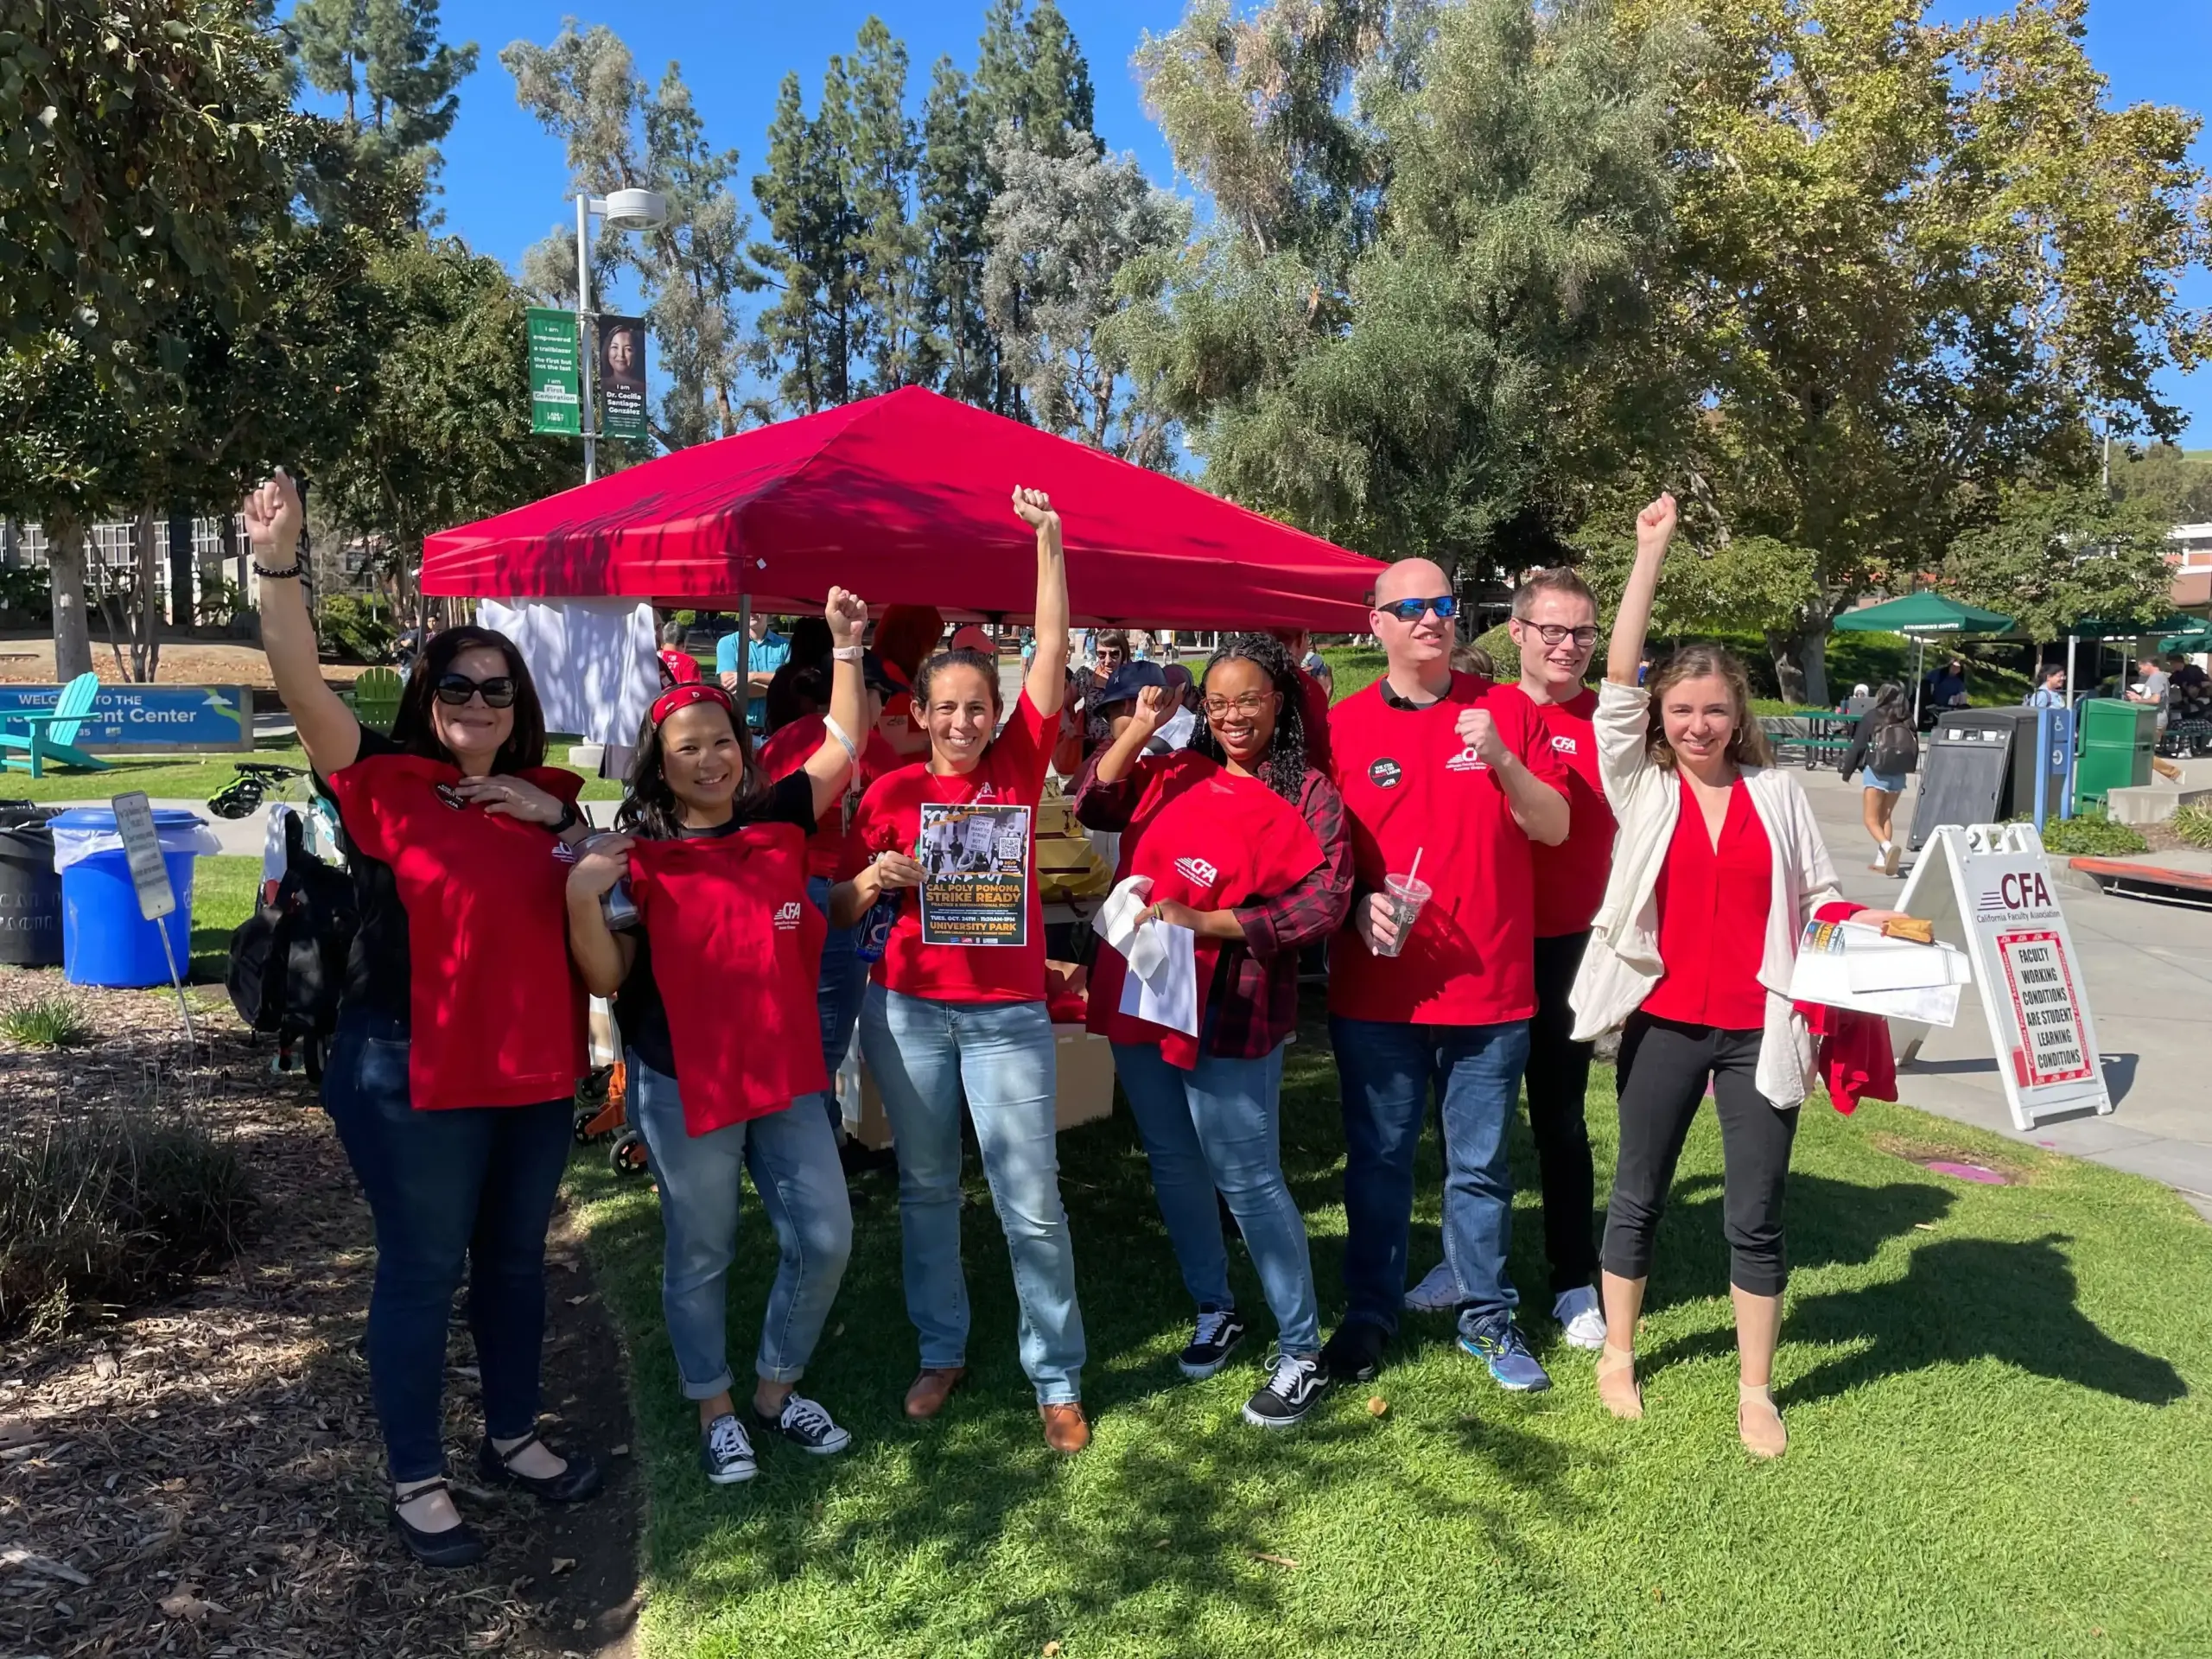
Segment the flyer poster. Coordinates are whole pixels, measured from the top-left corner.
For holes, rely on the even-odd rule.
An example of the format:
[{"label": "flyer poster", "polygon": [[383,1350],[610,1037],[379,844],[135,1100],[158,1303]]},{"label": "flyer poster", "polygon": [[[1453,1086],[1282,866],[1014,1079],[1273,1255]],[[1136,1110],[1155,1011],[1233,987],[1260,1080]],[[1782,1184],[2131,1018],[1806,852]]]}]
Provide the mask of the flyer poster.
[{"label": "flyer poster", "polygon": [[923,804],[916,856],[925,873],[919,895],[922,938],[925,944],[1020,947],[1027,944],[1031,809],[1025,805],[982,802],[963,805]]}]

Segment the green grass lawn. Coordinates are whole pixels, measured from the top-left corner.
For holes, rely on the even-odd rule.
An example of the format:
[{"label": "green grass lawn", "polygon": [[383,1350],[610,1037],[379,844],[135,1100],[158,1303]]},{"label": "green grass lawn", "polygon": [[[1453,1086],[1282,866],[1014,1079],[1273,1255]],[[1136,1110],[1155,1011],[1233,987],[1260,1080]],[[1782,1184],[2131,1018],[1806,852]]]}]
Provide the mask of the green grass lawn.
[{"label": "green grass lawn", "polygon": [[[1848,1121],[1819,1103],[1805,1108],[1789,1203],[1793,1277],[1777,1380],[1795,1443],[1778,1465],[1756,1465],[1738,1446],[1717,1130],[1703,1114],[1683,1157],[1643,1332],[1648,1420],[1618,1425],[1594,1401],[1590,1357],[1559,1344],[1545,1295],[1529,1294],[1529,1327],[1558,1384],[1547,1395],[1506,1396],[1453,1346],[1446,1319],[1416,1315],[1377,1383],[1334,1398],[1302,1428],[1272,1437],[1240,1422],[1271,1323],[1240,1251],[1236,1288],[1257,1328],[1241,1360],[1205,1384],[1183,1382],[1173,1365],[1191,1315],[1125,1115],[1062,1137],[1063,1183],[1077,1243],[1096,1442],[1073,1460],[1046,1452],[1016,1352],[1006,1253],[972,1157],[964,1243],[975,1311],[971,1382],[933,1426],[909,1427],[899,1411],[916,1351],[901,1300],[896,1189],[880,1174],[855,1185],[855,1254],[807,1385],[855,1434],[849,1454],[820,1461],[770,1445],[753,1484],[715,1490],[696,1473],[693,1410],[679,1398],[659,1307],[660,1222],[648,1186],[608,1174],[601,1147],[577,1153],[569,1190],[634,1362],[635,1445],[649,1487],[646,1656],[910,1655],[1219,1656],[1480,1654],[2171,1654],[2212,1652],[2212,1426],[2201,1390],[2212,1384],[2212,1233],[2170,1192],[2143,1180],[1987,1138],[1903,1108],[1871,1104]],[[1311,1230],[1325,1319],[1341,1311],[1341,1137],[1325,1033],[1309,1023],[1287,1070],[1283,1160]],[[775,1249],[749,1196],[730,1302],[729,1354],[747,1372]],[[1543,1284],[1531,1151],[1520,1137],[1514,1276],[1525,1287]],[[1967,1153],[2018,1173],[2018,1185],[1979,1187],[1927,1171],[1910,1157]],[[1427,1151],[1418,1190],[1413,1271],[1436,1261],[1439,1169]],[[1589,1103],[1603,1182],[1612,1154],[1611,1076],[1601,1070]]]},{"label": "green grass lawn", "polygon": [[231,935],[254,911],[262,862],[257,856],[219,855],[203,856],[195,861],[192,913],[190,979],[220,985],[226,976]]}]

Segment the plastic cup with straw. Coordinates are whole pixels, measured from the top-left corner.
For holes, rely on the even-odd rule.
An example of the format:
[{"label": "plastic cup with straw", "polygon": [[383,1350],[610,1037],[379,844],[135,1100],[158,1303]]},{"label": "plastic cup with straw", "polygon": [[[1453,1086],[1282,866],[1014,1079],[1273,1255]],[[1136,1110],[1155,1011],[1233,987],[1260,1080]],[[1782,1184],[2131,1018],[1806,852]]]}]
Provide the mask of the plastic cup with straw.
[{"label": "plastic cup with straw", "polygon": [[1385,894],[1389,902],[1395,930],[1394,940],[1387,949],[1376,943],[1375,955],[1393,958],[1400,955],[1425,905],[1432,896],[1432,888],[1418,878],[1418,870],[1425,848],[1418,848],[1408,873],[1386,876]]}]

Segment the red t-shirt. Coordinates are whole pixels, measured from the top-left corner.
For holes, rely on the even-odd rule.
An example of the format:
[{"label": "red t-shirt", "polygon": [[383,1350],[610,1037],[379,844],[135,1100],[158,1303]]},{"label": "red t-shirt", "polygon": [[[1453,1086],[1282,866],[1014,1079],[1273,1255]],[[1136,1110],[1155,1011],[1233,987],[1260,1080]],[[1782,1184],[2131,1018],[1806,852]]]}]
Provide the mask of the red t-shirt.
[{"label": "red t-shirt", "polygon": [[1025,926],[1020,944],[960,945],[923,943],[920,894],[908,892],[873,976],[887,988],[911,996],[954,1002],[1003,1003],[1043,1001],[1046,995],[1041,902],[1035,877],[1035,809],[1042,792],[1058,721],[1042,716],[1024,690],[1007,722],[973,770],[964,774],[934,775],[925,762],[910,764],[878,779],[862,795],[847,843],[840,880],[852,879],[876,854],[891,849],[918,856],[923,804],[1006,804],[1029,808],[1028,840],[1023,856]]},{"label": "red t-shirt", "polygon": [[[1553,752],[1564,766],[1570,814],[1569,839],[1556,847],[1532,842],[1535,877],[1535,936],[1550,938],[1586,931],[1601,903],[1610,868],[1617,825],[1599,776],[1592,717],[1597,703],[1596,691],[1586,688],[1564,703],[1528,700],[1548,734]],[[1517,684],[1512,689],[1525,699],[1528,694]]]},{"label": "red t-shirt", "polygon": [[[1133,776],[1140,798],[1121,836],[1116,882],[1140,874],[1151,880],[1151,901],[1177,900],[1201,912],[1235,908],[1282,895],[1321,864],[1324,850],[1300,810],[1257,779],[1236,777],[1212,760],[1186,750],[1138,760]],[[1087,1023],[1092,1032],[1126,1044],[1157,1043],[1168,1063],[1188,1071],[1199,1058],[1197,1037],[1120,1012],[1128,963],[1119,950],[1102,942],[1090,974]],[[1205,1032],[1206,1005],[1224,945],[1201,938],[1195,944],[1198,1029]]]},{"label": "red t-shirt", "polygon": [[[903,761],[878,729],[871,728],[862,744],[855,778],[837,804],[823,813],[807,844],[807,874],[835,879],[842,858],[846,833],[861,794],[878,778],[897,769]],[[758,760],[771,781],[779,780],[799,770],[818,751],[826,737],[826,724],[822,714],[801,715],[768,737],[760,748]]]},{"label": "red t-shirt", "polygon": [[665,1014],[688,1132],[694,1136],[778,1110],[828,1087],[819,1033],[817,988],[826,922],[805,893],[806,840],[796,825],[761,824],[713,837],[637,841],[629,854],[632,888],[651,947],[651,968]]},{"label": "red t-shirt", "polygon": [[1455,673],[1443,699],[1420,709],[1395,703],[1384,680],[1335,704],[1331,718],[1334,775],[1350,819],[1357,893],[1381,891],[1387,875],[1407,874],[1420,852],[1419,876],[1433,892],[1398,957],[1376,957],[1348,925],[1332,943],[1329,1001],[1332,1014],[1379,1021],[1447,1025],[1489,1024],[1530,1018],[1535,1011],[1532,847],[1490,769],[1456,734],[1459,715],[1471,708],[1488,709],[1503,743],[1540,780],[1565,793],[1566,772],[1529,702],[1510,689],[1477,676]]},{"label": "red t-shirt", "polygon": [[1680,817],[1655,889],[1659,912],[1658,948],[1665,972],[1643,1004],[1643,1011],[1656,1018],[1730,1030],[1758,1029],[1764,1025],[1767,994],[1758,976],[1762,963],[1771,892],[1771,849],[1748,791],[1740,779],[1733,785],[1717,849],[1693,791],[1686,779],[1680,782]]},{"label": "red t-shirt", "polygon": [[[586,994],[569,962],[566,930],[567,863],[555,855],[556,840],[548,829],[440,793],[463,778],[453,764],[402,754],[366,755],[326,779],[349,841],[359,852],[390,867],[408,920],[410,1101],[419,1110],[523,1105],[569,1096],[586,1071]],[[568,803],[576,799],[582,779],[564,769],[536,768],[513,775]]]},{"label": "red t-shirt", "polygon": [[672,684],[697,683],[702,677],[697,660],[688,652],[676,647],[663,646],[659,649],[658,654],[666,680]]}]

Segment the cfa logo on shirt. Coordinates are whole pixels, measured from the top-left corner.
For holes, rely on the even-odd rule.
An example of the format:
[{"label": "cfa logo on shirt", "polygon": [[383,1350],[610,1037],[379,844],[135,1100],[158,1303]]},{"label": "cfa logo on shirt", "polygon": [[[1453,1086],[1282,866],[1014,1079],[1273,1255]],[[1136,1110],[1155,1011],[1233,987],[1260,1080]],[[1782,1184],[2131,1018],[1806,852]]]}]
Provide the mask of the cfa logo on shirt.
[{"label": "cfa logo on shirt", "polygon": [[1402,778],[1402,766],[1395,760],[1385,757],[1372,761],[1368,770],[1369,778],[1379,788],[1387,790],[1396,786]]},{"label": "cfa logo on shirt", "polygon": [[774,915],[773,925],[777,931],[793,931],[798,927],[802,913],[800,900],[789,900],[780,906]]},{"label": "cfa logo on shirt", "polygon": [[1563,734],[1554,734],[1550,741],[1555,753],[1572,755],[1579,753],[1577,740],[1572,735]]},{"label": "cfa logo on shirt", "polygon": [[1218,872],[1216,867],[1204,859],[1194,857],[1184,857],[1175,861],[1174,868],[1187,879],[1203,887],[1211,887],[1218,880]]},{"label": "cfa logo on shirt", "polygon": [[1486,762],[1481,760],[1476,749],[1471,745],[1465,747],[1446,763],[1446,769],[1457,772],[1467,772],[1489,769]]}]

